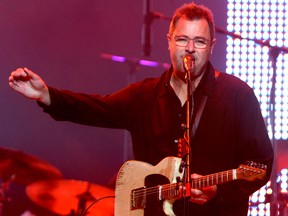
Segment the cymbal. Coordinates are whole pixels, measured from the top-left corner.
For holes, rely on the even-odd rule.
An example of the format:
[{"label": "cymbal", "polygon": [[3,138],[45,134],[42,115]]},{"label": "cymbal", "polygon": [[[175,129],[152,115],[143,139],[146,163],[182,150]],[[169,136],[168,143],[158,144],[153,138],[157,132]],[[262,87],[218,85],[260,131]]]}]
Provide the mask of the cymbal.
[{"label": "cymbal", "polygon": [[62,178],[61,172],[56,168],[44,161],[36,157],[27,154],[23,152],[18,150],[14,150],[2,147],[0,147],[0,177],[5,181],[10,181],[18,183],[27,185],[33,182],[48,179],[55,179]]},{"label": "cymbal", "polygon": [[[26,192],[28,196],[34,203],[55,213],[61,215],[71,215],[71,212],[80,212],[79,216],[93,201],[100,200],[93,205],[91,207],[87,212],[87,215],[100,216],[114,216],[114,200],[112,197],[108,197],[104,199],[100,199],[108,196],[114,196],[114,190],[105,187],[100,185],[90,183],[86,181],[60,179],[62,180],[53,180],[37,182],[31,184],[26,187]],[[79,210],[79,205],[84,204],[84,208]]]}]

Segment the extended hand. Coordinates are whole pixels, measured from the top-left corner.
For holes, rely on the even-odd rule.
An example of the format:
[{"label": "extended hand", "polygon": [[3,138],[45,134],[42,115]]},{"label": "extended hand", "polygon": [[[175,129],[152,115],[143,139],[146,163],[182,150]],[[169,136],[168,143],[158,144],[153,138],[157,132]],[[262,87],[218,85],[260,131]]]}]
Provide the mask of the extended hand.
[{"label": "extended hand", "polygon": [[48,88],[45,83],[38,75],[34,73],[30,70],[26,68],[19,68],[14,71],[13,71],[9,77],[9,86],[15,91],[20,93],[28,98],[37,100],[49,106],[51,102],[49,93]]}]

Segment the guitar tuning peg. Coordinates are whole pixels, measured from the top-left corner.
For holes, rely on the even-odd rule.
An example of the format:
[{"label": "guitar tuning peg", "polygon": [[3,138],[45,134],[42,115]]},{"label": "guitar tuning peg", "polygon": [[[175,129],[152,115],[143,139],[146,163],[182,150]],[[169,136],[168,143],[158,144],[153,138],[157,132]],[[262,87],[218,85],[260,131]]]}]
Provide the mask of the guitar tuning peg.
[{"label": "guitar tuning peg", "polygon": [[256,168],[260,169],[265,170],[267,169],[267,165],[259,163],[258,163],[251,161],[246,161],[246,165],[250,167]]},{"label": "guitar tuning peg", "polygon": [[251,167],[254,166],[254,162],[252,161],[246,161],[246,165]]},{"label": "guitar tuning peg", "polygon": [[263,164],[262,163],[261,169],[266,170],[267,169],[267,165]]}]

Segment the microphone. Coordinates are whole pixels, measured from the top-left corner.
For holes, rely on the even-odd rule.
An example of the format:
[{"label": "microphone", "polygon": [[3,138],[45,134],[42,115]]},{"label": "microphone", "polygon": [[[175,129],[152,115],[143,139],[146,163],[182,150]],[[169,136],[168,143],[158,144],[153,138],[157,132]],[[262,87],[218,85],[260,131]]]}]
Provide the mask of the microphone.
[{"label": "microphone", "polygon": [[144,56],[150,56],[151,52],[151,24],[153,20],[153,15],[150,11],[150,0],[144,0],[144,7],[143,13],[144,17],[144,21],[142,29],[142,44],[143,48]]},{"label": "microphone", "polygon": [[193,59],[191,55],[185,55],[183,58],[183,64],[186,74],[186,79],[190,78],[190,74],[192,71],[192,70],[194,67],[195,60]]}]

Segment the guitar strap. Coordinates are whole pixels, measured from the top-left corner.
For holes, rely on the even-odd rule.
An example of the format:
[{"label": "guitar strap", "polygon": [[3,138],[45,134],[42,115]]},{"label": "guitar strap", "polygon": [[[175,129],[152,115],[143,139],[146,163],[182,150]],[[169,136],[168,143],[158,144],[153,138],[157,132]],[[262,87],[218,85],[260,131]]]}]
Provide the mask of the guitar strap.
[{"label": "guitar strap", "polygon": [[[198,110],[197,111],[195,118],[194,124],[193,124],[191,133],[193,138],[195,134],[199,123],[205,106],[206,105],[207,97],[208,99],[207,95],[204,95],[202,98],[201,103]],[[220,72],[216,70],[215,70],[214,74],[215,80],[217,80],[220,74]]]},{"label": "guitar strap", "polygon": [[192,137],[194,137],[197,128],[201,117],[206,103],[208,97],[206,96],[208,95],[204,95],[202,98],[202,100],[198,110],[196,114],[194,123],[192,127]]}]

